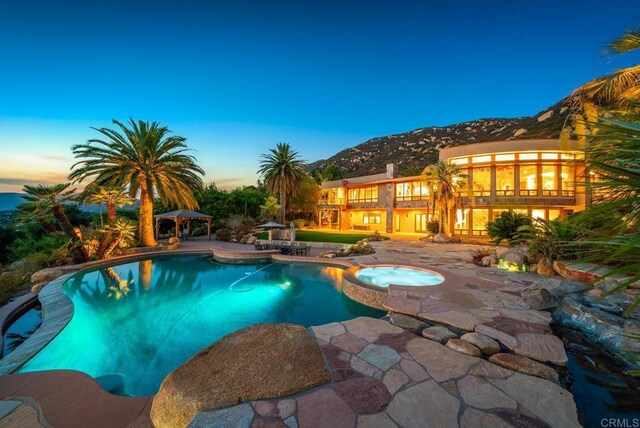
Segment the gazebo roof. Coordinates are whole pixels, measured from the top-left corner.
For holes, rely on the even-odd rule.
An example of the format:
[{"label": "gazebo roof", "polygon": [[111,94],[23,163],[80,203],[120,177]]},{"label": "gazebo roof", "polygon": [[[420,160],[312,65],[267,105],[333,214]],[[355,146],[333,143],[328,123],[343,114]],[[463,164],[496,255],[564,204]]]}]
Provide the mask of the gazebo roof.
[{"label": "gazebo roof", "polygon": [[212,218],[212,216],[197,212],[186,210],[178,210],[160,214],[154,215],[155,218],[172,219],[180,218],[185,219],[203,219]]}]

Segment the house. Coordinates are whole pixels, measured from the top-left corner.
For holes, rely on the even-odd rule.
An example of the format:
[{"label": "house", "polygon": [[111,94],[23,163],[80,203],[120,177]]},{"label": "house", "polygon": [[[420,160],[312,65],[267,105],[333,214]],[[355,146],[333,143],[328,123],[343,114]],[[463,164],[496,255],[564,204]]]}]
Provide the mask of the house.
[{"label": "house", "polygon": [[[585,172],[584,152],[573,148],[565,148],[558,139],[524,140],[477,143],[446,148],[440,151],[439,159],[442,163],[458,165],[467,176],[467,184],[456,200],[456,207],[451,210],[449,228],[454,236],[471,236],[480,237],[486,235],[486,225],[503,211],[510,210],[526,213],[535,218],[553,219],[560,218],[584,209],[587,202],[586,192],[576,184],[576,177]],[[322,196],[319,207],[318,224],[320,228],[361,231],[377,231],[389,233],[426,233],[427,222],[437,216],[431,201],[431,189],[419,176],[399,177],[395,164],[389,164],[384,173],[327,182],[322,183]]]}]

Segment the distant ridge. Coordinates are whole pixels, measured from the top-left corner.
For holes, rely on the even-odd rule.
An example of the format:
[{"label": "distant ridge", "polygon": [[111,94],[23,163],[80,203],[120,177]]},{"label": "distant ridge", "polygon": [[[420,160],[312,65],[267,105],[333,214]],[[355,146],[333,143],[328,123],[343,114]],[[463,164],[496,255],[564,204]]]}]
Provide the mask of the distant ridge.
[{"label": "distant ridge", "polygon": [[333,162],[339,165],[346,177],[351,177],[384,172],[386,164],[393,162],[397,164],[401,175],[416,175],[427,165],[437,161],[439,150],[446,147],[489,141],[546,138],[558,138],[569,113],[565,99],[533,116],[514,118],[496,118],[482,119],[439,127],[425,127],[408,132],[370,139],[354,147],[343,150],[329,158],[314,162],[309,165],[310,170],[316,168],[322,169]]},{"label": "distant ridge", "polygon": [[[24,200],[22,197],[23,193],[6,192],[8,193],[0,193],[0,212],[5,211],[15,211],[18,205],[24,202]],[[102,208],[95,204],[90,204],[86,205],[82,205],[80,208],[84,211],[91,212],[99,212],[100,210],[104,211],[107,209],[103,206]],[[136,200],[133,205],[129,205],[117,209],[137,209],[139,204],[139,200]]]}]

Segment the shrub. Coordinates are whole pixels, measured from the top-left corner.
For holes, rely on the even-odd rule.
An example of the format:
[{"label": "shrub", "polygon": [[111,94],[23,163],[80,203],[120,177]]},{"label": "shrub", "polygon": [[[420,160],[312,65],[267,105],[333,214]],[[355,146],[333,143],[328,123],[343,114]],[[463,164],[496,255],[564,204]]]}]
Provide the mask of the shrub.
[{"label": "shrub", "polygon": [[500,244],[503,240],[507,241],[510,246],[518,243],[516,236],[518,233],[518,229],[523,226],[532,226],[532,218],[526,214],[509,211],[504,211],[493,221],[487,224],[488,235],[493,239],[493,244],[496,245]]},{"label": "shrub", "polygon": [[301,229],[309,226],[310,222],[308,220],[304,219],[295,219],[291,221],[296,229]]},{"label": "shrub", "polygon": [[227,242],[231,240],[232,234],[231,230],[227,228],[221,228],[216,231],[216,239],[220,241],[223,241]]},{"label": "shrub", "polygon": [[580,252],[580,248],[575,245],[575,242],[582,238],[582,233],[569,221],[535,219],[532,225],[526,225],[519,228],[515,239],[520,241],[525,242],[529,245],[529,253],[534,258],[544,257],[549,260],[564,259],[576,259]]},{"label": "shrub", "polygon": [[427,230],[431,235],[435,235],[439,233],[439,221],[437,220],[431,220],[426,223]]}]

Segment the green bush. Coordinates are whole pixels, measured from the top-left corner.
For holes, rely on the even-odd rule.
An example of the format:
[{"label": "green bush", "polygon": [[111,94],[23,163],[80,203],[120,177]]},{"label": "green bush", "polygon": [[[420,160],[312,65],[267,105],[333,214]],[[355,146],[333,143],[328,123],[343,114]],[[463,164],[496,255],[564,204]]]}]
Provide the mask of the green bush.
[{"label": "green bush", "polygon": [[220,241],[224,241],[227,242],[231,240],[232,234],[231,230],[227,228],[221,228],[216,231],[216,239]]},{"label": "green bush", "polygon": [[439,221],[437,220],[432,220],[427,222],[427,230],[431,235],[435,235],[439,233]]},{"label": "green bush", "polygon": [[551,261],[558,259],[565,260],[578,258],[581,252],[576,243],[583,237],[583,233],[570,221],[535,219],[532,225],[526,225],[519,228],[515,239],[519,241],[526,242],[529,246],[529,253],[534,258],[544,257]]},{"label": "green bush", "polygon": [[309,226],[310,223],[309,220],[305,219],[295,219],[291,221],[296,229],[301,229]]},{"label": "green bush", "polygon": [[493,221],[488,223],[487,228],[489,237],[493,238],[493,244],[496,245],[500,244],[505,239],[510,246],[518,243],[516,236],[519,234],[518,229],[523,226],[532,226],[532,218],[526,214],[509,211],[504,211]]}]

